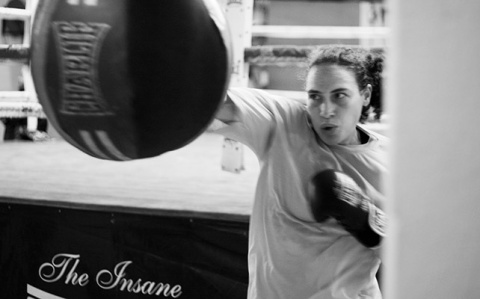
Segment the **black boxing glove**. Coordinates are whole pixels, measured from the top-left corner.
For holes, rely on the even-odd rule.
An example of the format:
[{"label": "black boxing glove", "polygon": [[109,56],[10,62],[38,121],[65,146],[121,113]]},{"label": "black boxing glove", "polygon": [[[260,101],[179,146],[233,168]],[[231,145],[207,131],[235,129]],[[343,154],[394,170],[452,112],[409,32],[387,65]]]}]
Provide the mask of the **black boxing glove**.
[{"label": "black boxing glove", "polygon": [[343,173],[330,169],[318,173],[312,178],[310,188],[310,204],[314,218],[319,222],[323,222],[332,216],[335,219],[353,236],[366,247],[373,247],[377,246],[385,235],[386,216],[382,210],[375,206],[367,196],[365,196],[357,184],[350,177]]}]

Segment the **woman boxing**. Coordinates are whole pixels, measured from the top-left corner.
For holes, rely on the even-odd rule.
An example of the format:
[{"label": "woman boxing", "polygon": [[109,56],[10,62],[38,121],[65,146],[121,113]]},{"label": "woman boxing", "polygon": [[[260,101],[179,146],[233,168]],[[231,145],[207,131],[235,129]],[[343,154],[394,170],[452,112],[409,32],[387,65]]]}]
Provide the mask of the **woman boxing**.
[{"label": "woman boxing", "polygon": [[364,49],[340,46],[325,46],[313,51],[309,59],[305,82],[308,99],[306,104],[279,96],[275,96],[261,90],[242,88],[230,89],[225,100],[216,117],[221,123],[216,132],[243,143],[253,150],[260,162],[260,171],[250,223],[249,244],[249,283],[248,298],[316,298],[320,299],[337,298],[382,298],[375,276],[380,264],[378,249],[384,230],[385,217],[381,209],[383,193],[382,178],[387,174],[386,139],[362,126],[361,123],[372,109],[379,114],[381,110],[380,92],[383,57]]}]

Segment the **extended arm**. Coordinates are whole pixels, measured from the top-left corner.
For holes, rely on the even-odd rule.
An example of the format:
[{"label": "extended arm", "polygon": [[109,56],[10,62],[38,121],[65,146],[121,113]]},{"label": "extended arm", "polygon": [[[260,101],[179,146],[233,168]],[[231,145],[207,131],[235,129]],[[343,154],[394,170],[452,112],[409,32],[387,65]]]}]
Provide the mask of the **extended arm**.
[{"label": "extended arm", "polygon": [[227,94],[224,100],[215,116],[216,119],[228,124],[239,120],[237,109],[238,109],[235,104],[230,98]]}]

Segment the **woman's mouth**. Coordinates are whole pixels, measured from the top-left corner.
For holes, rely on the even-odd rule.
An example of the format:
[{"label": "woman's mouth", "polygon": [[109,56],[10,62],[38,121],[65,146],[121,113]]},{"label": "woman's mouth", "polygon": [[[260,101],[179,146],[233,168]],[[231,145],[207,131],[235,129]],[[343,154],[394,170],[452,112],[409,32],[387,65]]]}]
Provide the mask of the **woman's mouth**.
[{"label": "woman's mouth", "polygon": [[324,138],[328,138],[328,139],[332,138],[336,138],[336,137],[338,133],[339,126],[332,124],[324,124],[320,126],[320,134],[324,136]]},{"label": "woman's mouth", "polygon": [[323,124],[325,125],[321,125],[321,129],[323,132],[332,133],[336,130],[338,126],[331,124]]}]

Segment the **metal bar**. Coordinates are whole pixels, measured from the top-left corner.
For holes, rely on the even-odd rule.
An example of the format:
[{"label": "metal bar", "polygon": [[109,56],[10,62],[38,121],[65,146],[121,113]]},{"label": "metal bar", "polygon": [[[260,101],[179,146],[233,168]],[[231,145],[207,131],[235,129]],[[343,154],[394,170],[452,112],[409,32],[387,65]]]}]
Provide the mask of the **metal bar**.
[{"label": "metal bar", "polygon": [[23,20],[25,21],[30,19],[32,14],[31,11],[26,10],[24,9],[10,8],[0,7],[0,19],[11,20]]},{"label": "metal bar", "polygon": [[32,97],[31,93],[24,91],[1,91],[0,94],[0,106],[2,106],[5,102],[16,103],[37,102],[36,97]]},{"label": "metal bar", "polygon": [[252,27],[252,35],[265,37],[276,38],[301,39],[386,39],[390,32],[389,28],[383,27],[365,27],[343,26],[290,26],[258,25]]}]

